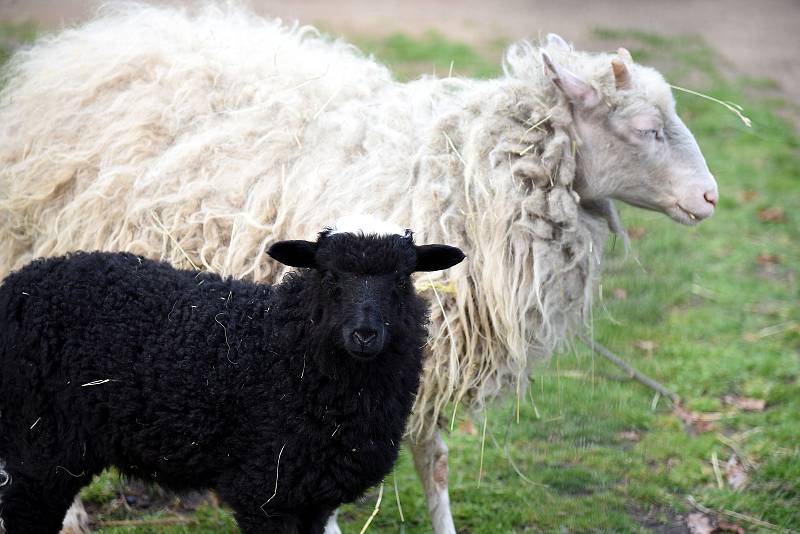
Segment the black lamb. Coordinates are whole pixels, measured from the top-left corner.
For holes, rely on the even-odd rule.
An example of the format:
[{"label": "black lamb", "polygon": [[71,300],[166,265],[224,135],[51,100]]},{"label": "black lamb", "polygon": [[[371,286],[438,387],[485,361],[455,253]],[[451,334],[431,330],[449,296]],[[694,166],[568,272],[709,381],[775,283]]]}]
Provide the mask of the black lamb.
[{"label": "black lamb", "polygon": [[418,385],[426,336],[427,306],[414,290],[410,273],[448,268],[464,259],[460,250],[443,245],[415,246],[411,233],[382,235],[352,231],[325,230],[316,241],[285,241],[274,244],[268,254],[286,265],[304,268],[290,273],[276,286],[222,278],[214,274],[178,269],[126,253],[77,253],[66,257],[37,260],[7,278],[0,288],[0,530],[12,534],[56,534],[76,493],[104,468],[114,465],[125,474],[179,490],[211,488],[231,507],[243,533],[321,532],[331,511],[378,483],[392,469]]}]

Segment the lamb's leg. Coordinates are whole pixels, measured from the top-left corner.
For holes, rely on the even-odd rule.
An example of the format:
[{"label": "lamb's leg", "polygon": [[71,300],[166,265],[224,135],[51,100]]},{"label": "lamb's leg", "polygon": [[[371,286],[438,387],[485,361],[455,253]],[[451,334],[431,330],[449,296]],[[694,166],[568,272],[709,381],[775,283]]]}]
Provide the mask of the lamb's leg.
[{"label": "lamb's leg", "polygon": [[80,497],[76,497],[68,511],[64,519],[60,534],[87,534],[90,532],[89,523],[89,517],[84,508]]},{"label": "lamb's leg", "polygon": [[263,514],[256,513],[243,515],[235,512],[234,515],[241,533],[244,534],[298,534],[301,532],[298,518],[294,516],[276,516],[268,517]]},{"label": "lamb's leg", "polygon": [[325,525],[324,534],[342,534],[341,530],[338,525],[337,521],[338,509],[337,509],[329,516]]},{"label": "lamb's leg", "polygon": [[430,439],[409,443],[417,472],[423,485],[426,494],[429,512],[431,517],[434,534],[455,534],[456,532],[450,508],[448,489],[448,449],[440,434],[437,430]]},{"label": "lamb's leg", "polygon": [[329,523],[329,519],[333,517],[335,522],[335,514],[332,508],[323,506],[318,508],[310,509],[299,515],[303,519],[299,530],[301,534],[324,534]]},{"label": "lamb's leg", "polygon": [[72,501],[80,486],[73,489],[68,487],[60,487],[51,480],[40,480],[21,472],[9,469],[6,473],[9,477],[0,494],[0,532],[7,534],[58,534],[61,528],[63,519]]}]

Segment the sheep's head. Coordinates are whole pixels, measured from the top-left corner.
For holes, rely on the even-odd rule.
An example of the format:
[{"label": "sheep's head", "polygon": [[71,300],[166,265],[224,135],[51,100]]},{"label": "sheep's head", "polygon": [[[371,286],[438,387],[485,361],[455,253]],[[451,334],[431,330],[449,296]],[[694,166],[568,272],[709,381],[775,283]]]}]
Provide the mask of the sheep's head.
[{"label": "sheep's head", "polygon": [[[692,134],[676,113],[675,104],[670,87],[656,70],[634,64],[628,51],[621,47],[615,55],[600,54],[591,56],[574,52],[560,37],[550,34],[546,48],[541,51],[542,64],[546,75],[569,102],[578,139],[577,154],[578,170],[574,186],[577,193],[586,201],[614,198],[638,207],[663,212],[679,223],[693,225],[713,215],[718,199],[717,185]],[[575,67],[575,73],[557,60],[558,56]]]},{"label": "sheep's head", "polygon": [[268,250],[271,257],[287,265],[313,269],[312,277],[318,285],[315,295],[319,295],[320,320],[339,346],[357,361],[373,360],[393,344],[416,343],[419,347],[424,341],[425,305],[416,294],[411,279],[412,272],[443,270],[463,261],[464,255],[458,248],[445,245],[415,245],[410,231],[400,229],[369,217],[352,216],[340,219],[335,226],[320,233],[316,242],[298,240],[277,242]]}]

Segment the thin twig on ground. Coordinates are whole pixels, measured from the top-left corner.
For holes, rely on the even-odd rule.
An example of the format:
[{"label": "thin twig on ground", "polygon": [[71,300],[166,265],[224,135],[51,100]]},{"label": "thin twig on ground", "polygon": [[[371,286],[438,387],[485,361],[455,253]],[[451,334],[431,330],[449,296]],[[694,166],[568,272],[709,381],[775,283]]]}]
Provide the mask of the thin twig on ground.
[{"label": "thin twig on ground", "polygon": [[674,404],[681,405],[681,400],[678,395],[660,383],[641,372],[636,369],[616,355],[607,348],[593,340],[581,335],[580,340],[596,353],[607,359],[625,371],[629,377],[634,379],[656,391],[662,395],[670,399]]},{"label": "thin twig on ground", "polygon": [[708,515],[714,515],[718,516],[723,515],[754,524],[770,530],[773,530],[783,532],[790,534],[800,534],[797,531],[782,527],[760,519],[737,512],[725,509],[717,510],[709,508],[697,502],[692,495],[687,496],[687,501],[696,509]]}]

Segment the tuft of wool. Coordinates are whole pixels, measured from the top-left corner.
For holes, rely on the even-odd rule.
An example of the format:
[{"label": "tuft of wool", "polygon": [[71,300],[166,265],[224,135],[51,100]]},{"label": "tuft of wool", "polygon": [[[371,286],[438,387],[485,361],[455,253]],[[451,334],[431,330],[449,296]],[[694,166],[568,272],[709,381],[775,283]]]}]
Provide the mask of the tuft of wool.
[{"label": "tuft of wool", "polygon": [[[0,103],[0,277],[34,257],[59,255],[76,250],[128,251],[183,267],[194,266],[217,273],[273,283],[284,271],[265,256],[270,243],[291,236],[312,238],[324,223],[353,212],[370,213],[416,231],[419,242],[445,242],[464,249],[469,261],[444,273],[421,274],[416,283],[430,293],[433,311],[428,356],[409,431],[416,438],[430,435],[449,401],[476,410],[508,388],[523,391],[532,362],[547,355],[585,321],[608,227],[605,219],[581,208],[571,186],[576,168],[570,108],[542,74],[538,46],[524,42],[508,49],[504,78],[489,81],[426,78],[403,84],[394,80],[386,68],[347,44],[322,37],[312,28],[259,18],[240,8],[212,6],[194,10],[126,4],[103,8],[94,22],[44,38],[12,57]],[[605,95],[614,92],[607,56],[549,49],[552,56],[589,80]]]}]

